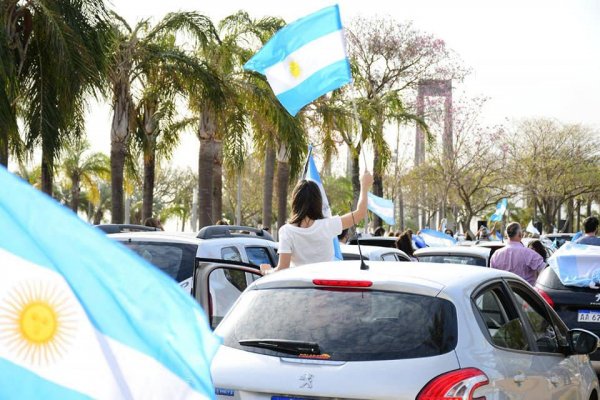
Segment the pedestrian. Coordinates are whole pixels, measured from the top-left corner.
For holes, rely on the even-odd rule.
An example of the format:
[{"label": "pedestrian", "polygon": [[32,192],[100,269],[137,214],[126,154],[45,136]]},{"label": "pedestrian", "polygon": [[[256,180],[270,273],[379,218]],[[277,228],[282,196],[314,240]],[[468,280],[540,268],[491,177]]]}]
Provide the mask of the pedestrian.
[{"label": "pedestrian", "polygon": [[509,240],[504,247],[494,252],[490,262],[490,267],[512,272],[520,276],[532,285],[534,285],[538,274],[545,266],[544,258],[533,250],[526,247],[521,242],[523,235],[522,229],[519,223],[515,222],[510,222],[506,228],[506,234]]},{"label": "pedestrian", "polygon": [[529,242],[527,247],[535,251],[536,252],[543,258],[545,265],[547,265],[547,262],[546,262],[548,255],[545,247],[540,240],[533,240]]},{"label": "pedestrian", "polygon": [[447,228],[447,230],[446,228],[444,232],[447,236],[448,235],[454,238],[454,233],[451,229]]},{"label": "pedestrian", "polygon": [[292,195],[292,214],[289,222],[279,229],[279,244],[278,248],[279,258],[277,267],[273,268],[268,264],[261,264],[260,268],[263,275],[289,268],[311,263],[330,261],[334,259],[334,250],[332,240],[345,229],[349,228],[366,216],[367,210],[367,194],[373,182],[373,176],[367,171],[362,175],[361,180],[360,194],[356,210],[341,216],[325,218],[322,212],[322,199],[320,189],[314,181],[308,180],[301,180],[294,189]]},{"label": "pedestrian", "polygon": [[410,257],[412,261],[417,261],[417,259],[414,255],[415,250],[413,246],[412,239],[412,230],[407,230],[399,236],[395,243],[396,247],[397,248],[405,253]]},{"label": "pedestrian", "polygon": [[373,236],[377,237],[381,237],[384,236],[385,232],[385,229],[381,226],[380,226],[376,228],[373,234]]},{"label": "pedestrian", "polygon": [[149,217],[148,219],[147,217],[144,223],[145,226],[157,228],[155,229],[158,230],[164,231],[164,229],[162,225],[160,220],[157,218]]},{"label": "pedestrian", "polygon": [[592,245],[600,246],[600,239],[596,236],[599,224],[599,219],[594,216],[590,216],[585,219],[583,223],[584,227],[585,234],[576,241],[577,244]]}]

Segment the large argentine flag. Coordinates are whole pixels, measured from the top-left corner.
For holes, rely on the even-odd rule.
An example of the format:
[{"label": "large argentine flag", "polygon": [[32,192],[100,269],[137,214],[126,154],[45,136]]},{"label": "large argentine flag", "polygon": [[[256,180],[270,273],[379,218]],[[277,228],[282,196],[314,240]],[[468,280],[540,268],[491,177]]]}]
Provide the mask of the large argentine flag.
[{"label": "large argentine flag", "polygon": [[29,399],[210,399],[215,397],[209,372],[210,361],[220,341],[210,332],[205,315],[197,303],[166,275],[128,250],[107,238],[98,230],[86,224],[70,211],[0,167],[0,398]]},{"label": "large argentine flag", "polygon": [[494,222],[497,221],[502,221],[503,216],[507,208],[507,200],[508,199],[504,198],[497,204],[495,213],[490,217],[490,221]]},{"label": "large argentine flag", "polygon": [[280,102],[291,115],[296,115],[301,108],[322,95],[351,81],[350,66],[346,52],[345,41],[338,6],[336,5],[321,10],[287,25],[280,30],[244,65],[244,69],[256,71],[266,76],[269,83]]},{"label": "large argentine flag", "polygon": [[430,229],[421,229],[420,236],[426,244],[427,246],[434,247],[443,247],[452,246],[456,244],[456,239],[449,235],[442,232]]},{"label": "large argentine flag", "polygon": [[[318,186],[320,190],[322,198],[322,210],[323,216],[327,218],[332,216],[331,210],[329,204],[322,182],[312,155],[312,147],[310,147],[307,162],[305,173],[305,179],[314,181]],[[332,244],[334,248],[334,257],[338,260],[342,260],[343,258],[338,238],[335,237]]]},{"label": "large argentine flag", "polygon": [[368,194],[368,209],[374,213],[378,216],[388,224],[393,225],[395,224],[394,213],[394,206],[393,201],[375,195],[370,192]]},{"label": "large argentine flag", "polygon": [[550,267],[554,269],[556,273],[563,285],[582,287],[600,288],[600,246],[576,244],[571,242],[567,242],[557,250],[548,260]]}]

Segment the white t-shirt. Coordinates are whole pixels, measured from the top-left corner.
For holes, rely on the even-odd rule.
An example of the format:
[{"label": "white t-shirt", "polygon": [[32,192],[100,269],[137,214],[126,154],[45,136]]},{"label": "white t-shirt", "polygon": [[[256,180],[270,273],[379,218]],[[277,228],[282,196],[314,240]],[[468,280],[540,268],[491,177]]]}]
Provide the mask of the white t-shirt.
[{"label": "white t-shirt", "polygon": [[279,230],[279,243],[278,254],[291,253],[291,267],[312,263],[330,261],[334,260],[333,238],[342,233],[342,224],[340,215],[334,217],[315,220],[311,226],[307,228],[302,228],[294,225],[288,224],[283,225]]}]

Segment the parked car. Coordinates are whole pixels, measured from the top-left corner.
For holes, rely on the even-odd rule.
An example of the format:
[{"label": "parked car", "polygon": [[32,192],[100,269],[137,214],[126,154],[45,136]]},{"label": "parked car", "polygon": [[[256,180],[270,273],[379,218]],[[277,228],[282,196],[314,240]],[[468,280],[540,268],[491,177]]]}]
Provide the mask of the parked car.
[{"label": "parked car", "polygon": [[393,399],[397,400],[452,399],[583,399],[598,399],[598,380],[586,356],[598,347],[598,336],[584,330],[569,330],[555,313],[527,282],[508,272],[486,268],[425,263],[403,263],[401,268],[390,268],[389,262],[368,262],[369,270],[361,270],[358,261],[343,261],[309,265],[282,271],[257,280],[249,286],[216,329],[216,334],[223,338],[223,343],[212,362],[211,371],[218,399]]},{"label": "parked car", "polygon": [[473,246],[469,247],[465,246],[449,246],[445,247],[431,247],[419,249],[415,251],[415,256],[422,262],[459,264],[489,267],[490,254],[491,250],[488,248]]},{"label": "parked car", "polygon": [[360,241],[361,246],[376,246],[381,247],[396,248],[396,242],[398,238],[390,236],[375,236],[371,237],[365,237],[355,238],[357,237],[351,238],[347,243],[351,245],[356,245]]},{"label": "parked car", "polygon": [[128,232],[138,232],[157,231],[161,231],[158,228],[141,225],[131,224],[102,224],[94,226],[108,234]]},{"label": "parked car", "polygon": [[[563,285],[553,268],[546,268],[541,272],[536,281],[535,287],[542,296],[557,313],[569,328],[584,328],[600,336],[600,290],[596,288],[588,288]],[[600,351],[591,354],[592,363],[596,369],[600,371]]]},{"label": "parked car", "polygon": [[[360,248],[364,260],[381,261],[411,261],[411,258],[404,252],[398,249],[394,248],[374,246],[364,246],[361,244]],[[359,260],[360,258],[359,249],[357,245],[340,245],[342,255],[344,260]]]}]

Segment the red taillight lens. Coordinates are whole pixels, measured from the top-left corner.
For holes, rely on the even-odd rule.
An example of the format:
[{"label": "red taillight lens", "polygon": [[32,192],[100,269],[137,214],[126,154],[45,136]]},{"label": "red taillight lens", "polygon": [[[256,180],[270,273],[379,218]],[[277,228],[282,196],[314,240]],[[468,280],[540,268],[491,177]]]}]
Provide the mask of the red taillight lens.
[{"label": "red taillight lens", "polygon": [[537,287],[535,287],[536,291],[540,294],[549,305],[553,308],[555,307],[554,303],[551,297],[543,290]]},{"label": "red taillight lens", "polygon": [[373,282],[369,281],[345,280],[333,280],[317,279],[313,279],[313,284],[319,286],[327,286],[357,288],[371,287]]},{"label": "red taillight lens", "polygon": [[440,375],[429,382],[421,391],[415,400],[485,400],[485,397],[473,398],[473,394],[476,389],[489,383],[487,376],[481,370],[474,368],[467,368],[453,371]]}]

